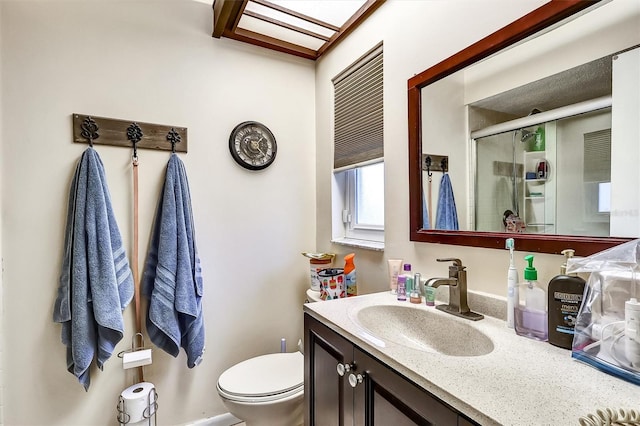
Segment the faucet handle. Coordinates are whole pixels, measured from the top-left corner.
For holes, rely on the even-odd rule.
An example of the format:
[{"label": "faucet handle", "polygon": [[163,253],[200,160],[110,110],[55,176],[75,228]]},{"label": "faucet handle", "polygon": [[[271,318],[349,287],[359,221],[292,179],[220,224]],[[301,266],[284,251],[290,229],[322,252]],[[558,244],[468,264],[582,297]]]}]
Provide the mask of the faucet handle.
[{"label": "faucet handle", "polygon": [[453,262],[455,267],[462,268],[464,268],[460,259],[454,258],[437,258],[439,259],[435,259],[439,262]]}]

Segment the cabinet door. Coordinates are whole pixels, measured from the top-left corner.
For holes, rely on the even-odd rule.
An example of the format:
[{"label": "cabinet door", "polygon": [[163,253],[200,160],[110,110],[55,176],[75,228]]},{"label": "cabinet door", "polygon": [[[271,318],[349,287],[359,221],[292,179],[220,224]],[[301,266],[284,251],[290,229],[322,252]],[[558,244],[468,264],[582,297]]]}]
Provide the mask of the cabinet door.
[{"label": "cabinet door", "polygon": [[355,375],[362,374],[362,382],[355,386],[354,412],[356,425],[377,426],[387,426],[440,425],[444,426],[457,425],[458,417],[456,412],[427,392],[406,379],[390,368],[357,348],[354,348],[354,358],[357,368]]},{"label": "cabinet door", "polygon": [[353,392],[347,381],[348,371],[342,378],[337,371],[337,364],[349,365],[353,363],[353,344],[305,313],[304,319],[305,327],[305,393],[305,426],[353,426]]}]

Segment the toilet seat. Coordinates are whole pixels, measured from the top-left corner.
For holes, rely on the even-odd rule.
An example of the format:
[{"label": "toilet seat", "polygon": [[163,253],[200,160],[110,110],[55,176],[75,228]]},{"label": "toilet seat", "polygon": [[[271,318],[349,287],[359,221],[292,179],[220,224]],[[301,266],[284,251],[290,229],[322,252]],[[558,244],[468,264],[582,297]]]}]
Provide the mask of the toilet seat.
[{"label": "toilet seat", "polygon": [[219,377],[217,385],[218,391],[222,397],[239,402],[268,402],[283,399],[303,392],[304,372],[304,356],[299,352],[291,353],[277,353],[260,356],[243,361],[229,368]]}]

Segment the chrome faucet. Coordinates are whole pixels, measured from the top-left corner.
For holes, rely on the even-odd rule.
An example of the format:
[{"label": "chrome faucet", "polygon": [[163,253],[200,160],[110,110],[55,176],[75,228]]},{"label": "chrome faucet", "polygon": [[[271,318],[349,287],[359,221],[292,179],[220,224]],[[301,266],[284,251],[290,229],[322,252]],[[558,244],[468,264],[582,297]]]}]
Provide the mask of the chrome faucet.
[{"label": "chrome faucet", "polygon": [[467,288],[466,271],[460,259],[452,258],[437,259],[438,262],[454,262],[449,267],[449,278],[431,278],[427,280],[425,285],[431,287],[436,288],[442,285],[449,285],[449,303],[445,304],[437,305],[436,308],[450,314],[475,321],[485,318],[480,314],[471,311],[467,302]]}]

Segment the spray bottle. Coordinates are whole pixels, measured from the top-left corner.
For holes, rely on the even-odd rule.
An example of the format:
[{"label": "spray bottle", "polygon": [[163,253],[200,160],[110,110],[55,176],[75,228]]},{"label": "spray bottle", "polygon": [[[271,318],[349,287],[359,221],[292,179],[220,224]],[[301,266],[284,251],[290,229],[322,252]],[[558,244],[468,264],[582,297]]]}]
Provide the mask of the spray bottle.
[{"label": "spray bottle", "polygon": [[345,263],[344,268],[346,293],[347,297],[357,296],[356,270],[354,262],[355,253],[351,253],[344,256]]},{"label": "spray bottle", "polygon": [[514,328],[515,324],[514,320],[515,316],[514,317],[515,308],[518,304],[519,300],[519,292],[518,285],[519,283],[518,272],[514,264],[514,239],[509,237],[506,241],[506,249],[510,249],[510,264],[508,270],[507,313],[507,326],[510,328]]}]

